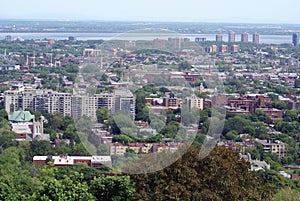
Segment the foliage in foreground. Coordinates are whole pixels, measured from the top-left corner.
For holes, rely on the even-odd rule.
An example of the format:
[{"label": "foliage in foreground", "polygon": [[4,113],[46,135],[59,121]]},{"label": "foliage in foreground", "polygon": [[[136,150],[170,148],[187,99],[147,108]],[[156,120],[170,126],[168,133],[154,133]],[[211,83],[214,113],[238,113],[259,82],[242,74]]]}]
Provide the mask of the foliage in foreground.
[{"label": "foliage in foreground", "polygon": [[187,153],[182,158],[172,165],[156,173],[131,176],[132,180],[136,183],[137,192],[135,197],[139,200],[192,200],[196,201],[203,200],[229,200],[233,201],[250,200],[271,200],[272,190],[268,184],[264,183],[262,178],[254,173],[249,171],[249,163],[239,159],[238,155],[232,151],[223,147],[215,148],[209,156],[202,160],[198,160],[199,148],[191,147]]}]

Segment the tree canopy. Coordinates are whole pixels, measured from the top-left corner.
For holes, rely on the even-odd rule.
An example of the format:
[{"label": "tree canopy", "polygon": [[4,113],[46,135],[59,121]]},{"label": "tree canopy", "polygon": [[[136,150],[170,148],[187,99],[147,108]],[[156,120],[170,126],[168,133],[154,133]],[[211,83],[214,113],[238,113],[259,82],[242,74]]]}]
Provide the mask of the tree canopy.
[{"label": "tree canopy", "polygon": [[234,152],[224,147],[215,148],[208,157],[200,161],[197,157],[200,149],[192,146],[186,154],[182,158],[172,165],[160,171],[151,174],[135,175],[131,177],[136,184],[137,191],[136,196],[138,200],[203,200],[229,200],[233,201],[248,200],[270,200],[271,198],[272,190],[268,184],[264,183],[262,178],[249,171],[249,163],[239,159],[238,155]]}]

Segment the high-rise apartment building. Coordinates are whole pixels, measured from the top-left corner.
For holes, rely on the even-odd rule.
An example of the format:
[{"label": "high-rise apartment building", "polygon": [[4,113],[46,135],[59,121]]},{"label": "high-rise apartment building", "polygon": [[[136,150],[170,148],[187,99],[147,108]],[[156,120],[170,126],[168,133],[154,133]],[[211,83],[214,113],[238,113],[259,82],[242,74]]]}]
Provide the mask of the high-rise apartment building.
[{"label": "high-rise apartment building", "polygon": [[32,109],[35,111],[51,111],[49,110],[50,106],[50,98],[49,96],[39,95],[34,98],[34,105]]},{"label": "high-rise apartment building", "polygon": [[157,38],[153,40],[153,48],[160,49],[161,48],[165,48],[166,44],[166,40],[162,39],[159,39]]},{"label": "high-rise apartment building", "polygon": [[26,88],[25,90],[25,86],[16,84],[17,85],[12,86],[12,90],[5,91],[4,94],[4,103],[6,112],[9,114],[14,112],[21,108],[22,109],[24,109],[31,106],[31,99],[29,92],[33,93],[34,92],[32,88]]},{"label": "high-rise apartment building", "polygon": [[96,107],[99,108],[109,108],[107,109],[112,110],[114,107],[115,102],[115,98],[114,94],[110,93],[102,93],[98,94],[95,94]]},{"label": "high-rise apartment building", "polygon": [[180,49],[181,47],[181,42],[184,40],[181,38],[168,38],[168,43],[169,41],[172,45],[174,49]]},{"label": "high-rise apartment building", "polygon": [[216,36],[216,42],[222,42],[223,40],[223,36],[219,34],[217,35]]},{"label": "high-rise apartment building", "polygon": [[128,90],[115,90],[114,95],[115,96],[115,100],[114,107],[112,112],[114,113],[118,111],[123,111],[125,114],[130,115],[131,115],[132,119],[135,119],[135,98],[133,94]]},{"label": "high-rise apartment building", "polygon": [[205,42],[206,40],[206,38],[204,37],[196,37],[195,40],[195,42]]},{"label": "high-rise apartment building", "polygon": [[117,90],[113,93],[104,93],[92,95],[90,96],[74,95],[70,93],[62,93],[51,90],[45,89],[41,89],[35,90],[31,88],[27,88],[23,86],[16,86],[15,89],[9,90],[4,93],[4,101],[5,109],[9,115],[10,114],[19,109],[32,109],[36,111],[47,111],[52,114],[58,113],[64,116],[68,116],[77,117],[85,116],[89,117],[93,120],[96,120],[96,110],[104,107],[109,109],[112,114],[120,110],[127,114],[131,115],[134,120],[135,116],[135,98],[133,94],[128,90]]},{"label": "high-rise apartment building", "polygon": [[248,33],[242,33],[241,36],[241,42],[246,43],[248,43]]},{"label": "high-rise apartment building", "polygon": [[219,48],[219,52],[224,53],[226,53],[228,50],[228,46],[226,45],[221,45]]},{"label": "high-rise apartment building", "polygon": [[72,96],[71,101],[71,114],[73,118],[76,118],[84,116],[90,117],[92,120],[96,120],[96,110],[98,109],[96,106],[96,100],[94,96]]},{"label": "high-rise apartment building", "polygon": [[5,37],[5,41],[10,42],[12,41],[12,36],[11,35],[8,35]]},{"label": "high-rise apartment building", "polygon": [[212,45],[211,48],[211,52],[214,52],[212,53],[217,52],[218,47],[216,46],[218,45]]},{"label": "high-rise apartment building", "polygon": [[218,51],[218,46],[217,45],[213,45],[209,47],[205,47],[205,52],[210,53],[214,53]]},{"label": "high-rise apartment building", "polygon": [[253,35],[252,42],[256,44],[259,44],[260,40],[260,37],[258,33],[254,33]]},{"label": "high-rise apartment building", "polygon": [[7,112],[9,114],[20,109],[27,109],[27,108],[40,111],[47,111],[53,114],[58,113],[64,116],[71,116],[71,93],[61,93],[50,90],[46,90],[42,89],[38,90],[34,90],[31,88],[20,87],[19,89],[9,90],[4,93],[4,99],[5,109]]},{"label": "high-rise apartment building", "polygon": [[49,101],[50,99],[49,108],[49,113],[53,114],[58,113],[63,115],[64,116],[71,116],[71,96],[73,96],[69,93],[61,93],[53,92],[55,93],[51,94],[50,95]]},{"label": "high-rise apartment building", "polygon": [[19,97],[17,93],[13,91],[7,91],[4,93],[4,97],[5,109],[8,114],[13,113],[13,112],[18,110],[19,106]]},{"label": "high-rise apartment building", "polygon": [[239,45],[232,45],[231,48],[231,52],[236,52],[234,53],[239,52]]},{"label": "high-rise apartment building", "polygon": [[298,46],[299,46],[299,34],[297,33],[293,33],[292,38],[292,42],[295,47]]},{"label": "high-rise apartment building", "polygon": [[231,30],[228,34],[228,42],[230,43],[234,43],[235,41],[235,33],[232,31]]}]

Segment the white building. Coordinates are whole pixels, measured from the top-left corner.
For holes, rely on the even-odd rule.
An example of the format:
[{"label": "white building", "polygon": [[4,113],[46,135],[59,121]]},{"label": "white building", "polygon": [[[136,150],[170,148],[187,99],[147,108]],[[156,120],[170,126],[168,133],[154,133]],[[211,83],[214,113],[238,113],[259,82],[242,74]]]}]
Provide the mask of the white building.
[{"label": "white building", "polygon": [[4,99],[5,109],[9,115],[10,114],[19,109],[32,109],[36,111],[47,111],[52,114],[60,114],[64,116],[69,116],[76,117],[87,116],[91,118],[92,120],[96,120],[96,110],[100,108],[108,108],[113,115],[117,111],[123,111],[127,114],[132,116],[133,120],[135,117],[135,98],[133,94],[128,90],[117,90],[113,93],[104,93],[92,95],[91,96],[85,95],[74,95],[70,93],[62,93],[47,89],[38,89],[36,90],[31,87],[25,87],[22,85],[18,85],[9,90],[4,93]]},{"label": "white building", "polygon": [[193,94],[191,97],[188,97],[186,98],[187,102],[187,104],[190,112],[193,108],[199,108],[197,109],[203,110],[203,100],[202,98],[198,98],[197,96]]},{"label": "white building", "polygon": [[89,117],[93,120],[96,120],[96,113],[97,107],[96,100],[94,96],[73,96],[72,98],[71,105],[72,113],[72,117],[78,117],[85,116]]},{"label": "white building", "polygon": [[132,119],[135,119],[135,98],[131,91],[129,90],[115,90],[114,94],[115,98],[115,102],[114,107],[112,113],[114,113],[117,111],[121,111],[125,112],[125,114],[133,116],[132,117]]}]

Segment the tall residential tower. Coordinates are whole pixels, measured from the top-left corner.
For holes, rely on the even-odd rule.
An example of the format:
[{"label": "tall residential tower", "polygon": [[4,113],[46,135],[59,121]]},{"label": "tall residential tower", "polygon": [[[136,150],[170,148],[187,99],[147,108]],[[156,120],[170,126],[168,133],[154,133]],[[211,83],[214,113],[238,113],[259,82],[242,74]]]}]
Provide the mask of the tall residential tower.
[{"label": "tall residential tower", "polygon": [[259,44],[260,40],[259,35],[258,33],[254,33],[253,35],[252,42],[256,44]]},{"label": "tall residential tower", "polygon": [[228,42],[230,43],[234,43],[235,41],[235,33],[232,31],[231,30],[228,34]]},{"label": "tall residential tower", "polygon": [[293,33],[292,38],[292,42],[295,47],[298,46],[299,46],[299,37],[298,33]]},{"label": "tall residential tower", "polygon": [[248,33],[242,33],[241,36],[241,42],[246,43],[248,43]]},{"label": "tall residential tower", "polygon": [[218,34],[217,36],[216,34],[216,42],[222,42],[222,35]]}]

